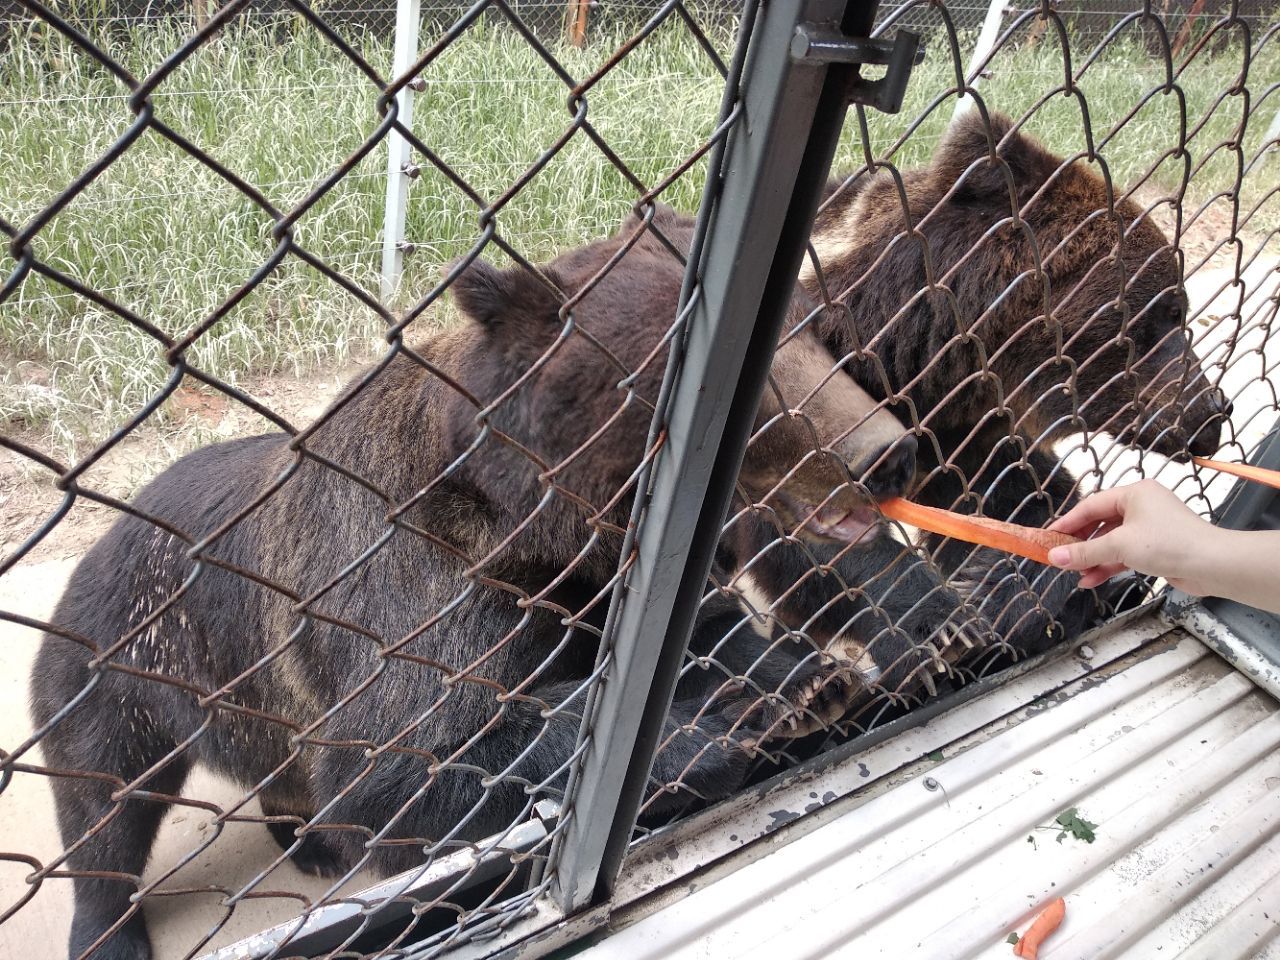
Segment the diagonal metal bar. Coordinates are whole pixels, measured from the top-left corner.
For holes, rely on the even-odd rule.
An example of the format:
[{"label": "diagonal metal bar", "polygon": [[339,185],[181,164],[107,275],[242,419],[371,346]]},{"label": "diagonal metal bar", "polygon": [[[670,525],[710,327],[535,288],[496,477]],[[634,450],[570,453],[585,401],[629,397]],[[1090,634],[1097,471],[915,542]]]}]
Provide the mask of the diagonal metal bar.
[{"label": "diagonal metal bar", "polygon": [[699,218],[706,226],[701,253],[692,255],[681,307],[692,306],[683,355],[671,360],[681,364],[667,410],[665,448],[655,464],[646,498],[638,497],[635,564],[607,625],[604,649],[614,662],[587,720],[591,742],[570,793],[574,809],[552,862],[560,908],[570,912],[607,893],[616,877],[632,831],[690,633],[820,195],[833,156],[857,67],[794,60],[789,48],[799,26],[821,24],[866,36],[875,15],[875,1],[784,0],[763,5],[747,42],[747,68],[735,97],[726,97],[725,115],[740,108],[740,119],[712,173]]}]

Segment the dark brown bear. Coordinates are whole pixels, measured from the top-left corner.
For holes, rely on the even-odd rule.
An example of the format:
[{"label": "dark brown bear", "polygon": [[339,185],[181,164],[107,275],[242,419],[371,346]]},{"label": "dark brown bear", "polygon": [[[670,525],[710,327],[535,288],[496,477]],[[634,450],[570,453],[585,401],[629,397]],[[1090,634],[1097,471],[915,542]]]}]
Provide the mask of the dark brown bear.
[{"label": "dark brown bear", "polygon": [[[825,342],[864,386],[888,401],[918,428],[922,474],[919,501],[1039,527],[1074,501],[1077,485],[1054,453],[1052,443],[1073,433],[1106,434],[1175,457],[1214,452],[1228,408],[1224,396],[1205,377],[1189,343],[1178,252],[1133,200],[1109,197],[1106,183],[1083,159],[1066,162],[1014,128],[1009,119],[972,110],[949,129],[928,167],[903,172],[901,184],[888,171],[832,182],[811,237],[827,292],[846,312],[831,311],[817,320]],[[938,553],[938,540],[928,539],[945,579],[886,537],[871,548],[798,550],[764,523],[743,523],[734,538],[740,568],[763,551],[770,559],[751,568],[752,586],[775,599],[786,622],[823,639],[851,633],[863,645],[904,630],[917,639],[948,617],[1019,652],[1032,652],[1083,626],[1096,611],[1090,595],[1073,594],[1077,577],[954,542]],[[800,278],[811,294],[823,293],[811,261]],[[965,609],[956,609],[954,586],[964,593]]]},{"label": "dark brown bear", "polygon": [[[623,244],[617,237],[569,254],[534,274],[473,261],[451,288],[468,322],[362,375],[302,441],[279,432],[220,444],[187,455],[148,486],[76,569],[39,654],[31,700],[49,767],[103,776],[52,779],[68,871],[97,873],[76,880],[71,957],[102,943],[95,956],[140,960],[151,950],[140,904],[131,903],[169,796],[178,794],[193,763],[205,763],[253,790],[282,846],[307,870],[368,866],[384,874],[423,863],[425,847],[444,851],[517,822],[541,795],[557,795],[573,750],[651,415],[666,361],[663,337],[674,314],[683,272],[675,259],[641,244],[574,306],[570,328],[560,292],[577,292]],[[811,333],[796,332],[778,352],[773,375],[781,393],[766,396],[741,481],[758,498],[777,488],[778,511],[820,540],[867,521],[867,494],[898,494],[911,476],[913,443],[887,454],[904,429],[849,379]],[[720,675],[705,671],[681,683],[653,780],[693,796],[722,797],[739,787],[748,762],[743,745],[771,721],[767,711]],[[812,683],[821,665],[741,629],[742,613],[728,600],[702,611],[692,649],[706,651],[734,630],[740,638],[717,653],[717,662],[767,692]],[[878,463],[858,492],[844,481]],[[677,732],[696,719],[697,735]]]}]

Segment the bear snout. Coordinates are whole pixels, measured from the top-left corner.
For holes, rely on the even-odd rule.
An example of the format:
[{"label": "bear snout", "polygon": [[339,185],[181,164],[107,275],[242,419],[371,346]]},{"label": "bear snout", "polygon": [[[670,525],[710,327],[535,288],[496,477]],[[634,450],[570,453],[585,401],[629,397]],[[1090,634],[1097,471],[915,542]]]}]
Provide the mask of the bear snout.
[{"label": "bear snout", "polygon": [[1192,437],[1188,445],[1188,449],[1193,456],[1210,457],[1217,452],[1221,444],[1221,421],[1216,422],[1202,426]]},{"label": "bear snout", "polygon": [[1219,450],[1223,425],[1231,414],[1232,405],[1220,388],[1203,386],[1198,392],[1190,393],[1184,390],[1174,394],[1166,388],[1157,407],[1148,413],[1136,430],[1136,436],[1120,434],[1122,442],[1136,442],[1139,446],[1178,460],[1185,460],[1190,456],[1210,456]]},{"label": "bear snout", "polygon": [[1199,423],[1189,422],[1184,425],[1190,438],[1186,447],[1193,456],[1209,457],[1216,453],[1221,445],[1222,428],[1233,412],[1233,404],[1219,388],[1213,388],[1201,403],[1194,404],[1192,409],[1208,408]]}]

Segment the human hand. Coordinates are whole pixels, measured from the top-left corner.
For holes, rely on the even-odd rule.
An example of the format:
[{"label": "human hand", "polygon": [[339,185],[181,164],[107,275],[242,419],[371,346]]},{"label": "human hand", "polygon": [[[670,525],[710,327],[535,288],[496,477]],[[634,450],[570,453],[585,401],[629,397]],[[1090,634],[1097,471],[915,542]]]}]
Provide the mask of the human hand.
[{"label": "human hand", "polygon": [[1049,561],[1059,568],[1082,571],[1081,587],[1093,588],[1125,569],[1162,577],[1179,590],[1199,596],[1213,592],[1210,578],[1216,563],[1212,546],[1223,532],[1194,513],[1177,496],[1153,480],[1145,481],[1096,493],[1086,498],[1047,529],[1091,539],[1049,551]]}]

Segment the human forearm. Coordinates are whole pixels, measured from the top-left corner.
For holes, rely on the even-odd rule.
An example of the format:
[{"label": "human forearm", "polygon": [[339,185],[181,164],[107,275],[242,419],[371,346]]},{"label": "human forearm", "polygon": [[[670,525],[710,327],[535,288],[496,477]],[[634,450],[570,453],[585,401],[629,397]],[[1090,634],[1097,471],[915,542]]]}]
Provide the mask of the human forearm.
[{"label": "human forearm", "polygon": [[1280,614],[1280,531],[1239,531],[1213,527],[1213,533],[1206,536],[1202,551],[1203,567],[1196,578],[1198,593],[1235,600],[1260,609]]}]

